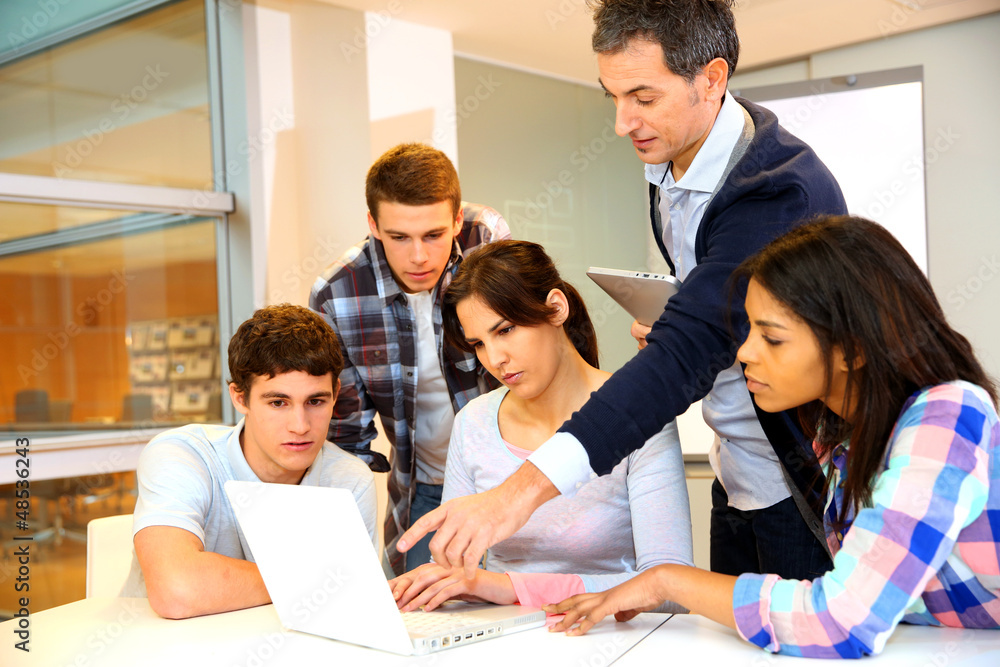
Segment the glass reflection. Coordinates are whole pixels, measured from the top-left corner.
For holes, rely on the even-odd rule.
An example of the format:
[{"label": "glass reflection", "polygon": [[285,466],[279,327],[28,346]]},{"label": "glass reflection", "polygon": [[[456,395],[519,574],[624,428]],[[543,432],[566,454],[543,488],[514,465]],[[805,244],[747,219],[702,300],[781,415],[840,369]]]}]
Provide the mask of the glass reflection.
[{"label": "glass reflection", "polygon": [[0,345],[6,362],[0,365],[0,429],[12,431],[102,430],[221,420],[221,366],[219,358],[215,220],[163,216],[163,220],[151,229],[0,258],[0,325]]},{"label": "glass reflection", "polygon": [[149,12],[1,67],[0,79],[0,172],[180,187],[211,189],[211,133],[208,102],[209,93],[204,5],[200,0],[186,0]]}]

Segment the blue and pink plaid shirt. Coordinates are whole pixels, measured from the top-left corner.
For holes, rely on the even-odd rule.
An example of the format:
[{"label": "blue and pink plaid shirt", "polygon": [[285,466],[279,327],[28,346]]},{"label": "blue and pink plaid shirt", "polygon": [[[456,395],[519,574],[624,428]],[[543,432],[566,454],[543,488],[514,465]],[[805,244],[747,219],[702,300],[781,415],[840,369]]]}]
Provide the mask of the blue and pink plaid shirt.
[{"label": "blue and pink plaid shirt", "polygon": [[[742,637],[772,652],[810,657],[851,658],[880,653],[898,622],[976,628],[1000,628],[1000,420],[988,394],[981,388],[961,380],[923,389],[907,401],[891,435],[884,466],[875,482],[870,505],[861,509],[843,538],[828,529],[834,555],[833,569],[814,581],[783,580],[775,575],[744,574],[737,580],[733,601],[736,624]],[[838,457],[835,449],[832,464],[831,494],[835,495],[846,457]]]}]

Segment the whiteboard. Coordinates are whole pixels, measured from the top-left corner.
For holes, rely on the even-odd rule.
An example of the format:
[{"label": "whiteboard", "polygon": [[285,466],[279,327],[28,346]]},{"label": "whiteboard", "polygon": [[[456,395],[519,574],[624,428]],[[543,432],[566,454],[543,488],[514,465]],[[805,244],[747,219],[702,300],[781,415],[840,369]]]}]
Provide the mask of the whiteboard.
[{"label": "whiteboard", "polygon": [[946,134],[930,138],[930,146],[925,152],[924,135],[922,66],[902,69],[732,91],[773,111],[782,126],[811,146],[837,179],[845,196],[850,213],[879,222],[895,235],[926,274],[928,270],[925,182],[925,167],[951,146]]}]

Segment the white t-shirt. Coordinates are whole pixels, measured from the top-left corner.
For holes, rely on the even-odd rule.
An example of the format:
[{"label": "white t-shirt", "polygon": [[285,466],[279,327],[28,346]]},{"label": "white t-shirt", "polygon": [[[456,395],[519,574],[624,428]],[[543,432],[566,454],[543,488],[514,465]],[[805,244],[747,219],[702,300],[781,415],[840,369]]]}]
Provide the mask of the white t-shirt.
[{"label": "white t-shirt", "polygon": [[[224,486],[226,481],[233,480],[261,482],[245,460],[239,439],[245,423],[242,419],[235,427],[200,424],[193,424],[161,433],[152,439],[142,452],[137,468],[138,497],[134,511],[133,536],[148,526],[167,526],[181,528],[197,536],[206,550],[229,557],[254,562],[254,558],[238,525]],[[377,505],[373,474],[364,462],[327,442],[301,480],[300,485],[342,488],[352,491],[362,517],[377,549]],[[146,597],[145,582],[134,551],[132,568],[122,595],[128,597]],[[317,528],[322,527],[322,517],[317,517]]]},{"label": "white t-shirt", "polygon": [[450,435],[455,414],[446,382],[442,373],[433,320],[433,297],[430,291],[406,295],[413,312],[417,327],[417,377],[415,411],[415,449],[417,482],[425,484],[443,484]]}]

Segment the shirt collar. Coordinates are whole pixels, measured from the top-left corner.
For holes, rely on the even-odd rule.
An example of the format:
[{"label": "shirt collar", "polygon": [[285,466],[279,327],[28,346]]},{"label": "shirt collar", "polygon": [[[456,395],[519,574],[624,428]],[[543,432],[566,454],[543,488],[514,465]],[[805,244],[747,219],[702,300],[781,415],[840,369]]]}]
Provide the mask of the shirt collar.
[{"label": "shirt collar", "polygon": [[[245,426],[245,418],[242,418],[233,428],[227,443],[227,451],[234,478],[239,481],[262,482],[253,471],[246,460],[240,442],[240,436]],[[322,464],[326,447],[325,442],[312,465],[308,468],[299,484],[304,485],[318,486],[321,472],[323,468]]]},{"label": "shirt collar", "polygon": [[324,443],[317,455],[313,463],[306,471],[298,485],[307,486],[320,486],[320,476],[323,469],[323,459],[326,452],[326,444]]},{"label": "shirt collar", "polygon": [[251,468],[245,458],[240,442],[240,438],[245,426],[245,418],[242,418],[235,426],[230,434],[227,444],[227,450],[230,466],[234,474],[235,480],[244,481],[259,482],[261,481]]},{"label": "shirt collar", "polygon": [[679,182],[674,180],[670,170],[671,162],[645,166],[645,174],[647,181],[661,187],[676,187],[682,189],[710,193],[714,192],[720,181],[733,151],[742,133],[744,126],[744,115],[740,106],[727,90],[721,107],[708,137],[695,156],[690,166]]}]

